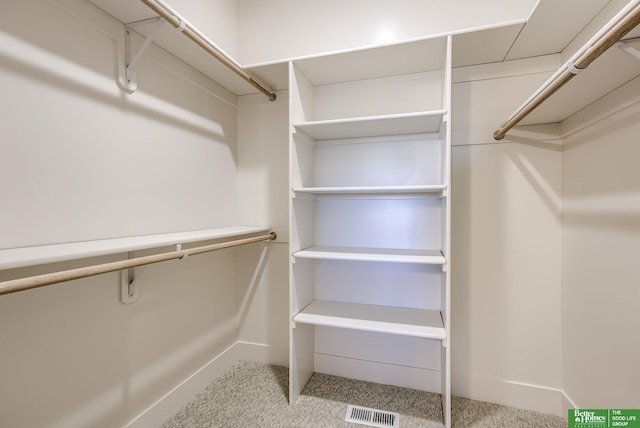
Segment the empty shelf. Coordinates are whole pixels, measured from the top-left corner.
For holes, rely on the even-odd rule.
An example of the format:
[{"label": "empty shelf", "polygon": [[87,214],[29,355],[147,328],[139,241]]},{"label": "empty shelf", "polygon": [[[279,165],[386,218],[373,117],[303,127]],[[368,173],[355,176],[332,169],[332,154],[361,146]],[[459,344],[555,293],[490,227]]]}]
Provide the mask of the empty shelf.
[{"label": "empty shelf", "polygon": [[426,133],[438,132],[446,110],[432,111],[390,115],[363,117],[295,123],[294,127],[317,140],[392,135]]},{"label": "empty shelf", "polygon": [[422,250],[400,249],[349,247],[339,247],[315,246],[293,253],[294,257],[299,258],[353,261],[391,262],[400,263],[409,263],[443,265],[446,264],[446,260],[440,250]]},{"label": "empty shelf", "polygon": [[360,304],[320,300],[315,300],[293,317],[294,322],[323,326],[343,328],[383,333],[387,333],[434,339],[445,339],[446,335],[440,311],[422,309]]},{"label": "empty shelf", "polygon": [[363,186],[341,187],[310,187],[294,188],[294,192],[306,193],[318,195],[347,195],[370,194],[421,194],[438,193],[446,189],[446,185],[440,184],[434,185],[417,185],[395,186]]},{"label": "empty shelf", "polygon": [[0,269],[7,269],[98,256],[159,247],[233,237],[270,231],[270,227],[238,226],[211,229],[172,233],[138,236],[67,243],[7,249],[0,250]]}]

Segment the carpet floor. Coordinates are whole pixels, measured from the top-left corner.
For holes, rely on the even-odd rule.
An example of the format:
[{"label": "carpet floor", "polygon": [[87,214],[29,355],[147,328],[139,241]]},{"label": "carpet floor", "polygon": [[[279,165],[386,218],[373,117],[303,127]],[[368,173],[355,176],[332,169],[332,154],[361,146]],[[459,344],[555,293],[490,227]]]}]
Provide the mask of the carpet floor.
[{"label": "carpet floor", "polygon": [[[442,428],[443,422],[440,395],[421,391],[348,379],[316,373],[311,378],[294,406],[288,405],[288,368],[243,361],[235,365],[213,382],[175,415],[163,424],[161,428],[240,428],[363,427],[364,425],[344,422],[348,403],[355,405],[399,413],[399,428],[421,427],[430,428]],[[454,397],[452,401],[452,428],[566,428],[567,424],[564,418],[477,401]]]}]

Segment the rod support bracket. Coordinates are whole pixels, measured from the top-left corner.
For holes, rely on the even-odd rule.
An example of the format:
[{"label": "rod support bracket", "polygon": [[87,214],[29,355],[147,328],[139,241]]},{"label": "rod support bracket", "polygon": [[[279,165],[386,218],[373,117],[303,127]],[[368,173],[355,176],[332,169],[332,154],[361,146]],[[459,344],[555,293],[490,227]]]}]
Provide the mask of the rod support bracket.
[{"label": "rod support bracket", "polygon": [[[138,278],[135,277],[133,268],[129,268],[120,271],[120,298],[122,303],[127,304],[135,303],[139,299],[140,293],[138,285]],[[128,259],[132,259],[134,255],[133,252],[128,252]]]},{"label": "rod support bracket", "polygon": [[[182,260],[186,259],[189,255],[188,251],[185,250],[183,253],[183,255],[178,259]],[[176,251],[182,251],[182,244],[177,244],[176,247]]]},{"label": "rod support bracket", "polygon": [[618,48],[637,59],[640,60],[640,51],[631,46],[623,40],[620,40],[616,45]]},{"label": "rod support bracket", "polygon": [[566,65],[567,69],[571,74],[576,75],[580,73],[583,69],[577,68],[574,63],[573,61],[568,61]]},{"label": "rod support bracket", "polygon": [[[134,93],[137,88],[136,71],[135,73],[136,66],[147,48],[152,42],[157,33],[160,29],[165,21],[160,17],[152,18],[125,24],[125,75],[122,83],[123,87],[130,93]],[[135,53],[133,51],[132,32],[138,27],[149,25],[155,25],[149,34]]]}]

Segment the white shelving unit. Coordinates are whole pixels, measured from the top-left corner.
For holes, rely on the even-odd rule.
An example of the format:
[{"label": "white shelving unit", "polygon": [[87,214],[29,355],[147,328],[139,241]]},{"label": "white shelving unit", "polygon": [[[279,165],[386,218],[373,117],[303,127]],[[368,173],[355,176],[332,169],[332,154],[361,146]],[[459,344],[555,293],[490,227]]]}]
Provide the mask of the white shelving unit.
[{"label": "white shelving unit", "polygon": [[[442,37],[407,44],[296,60],[289,63],[290,112],[290,232],[291,265],[290,270],[290,400],[293,405],[314,371],[340,375],[346,372],[366,381],[378,378],[370,370],[385,372],[385,379],[394,378],[394,373],[412,373],[408,384],[398,374],[396,384],[441,393],[446,426],[450,427],[450,354],[449,350],[450,264],[450,117],[451,37]],[[400,355],[393,359],[380,352],[380,343],[402,340],[401,354],[412,355],[412,363]],[[352,371],[355,359],[363,362],[361,370]],[[389,58],[399,59],[389,67]]]}]

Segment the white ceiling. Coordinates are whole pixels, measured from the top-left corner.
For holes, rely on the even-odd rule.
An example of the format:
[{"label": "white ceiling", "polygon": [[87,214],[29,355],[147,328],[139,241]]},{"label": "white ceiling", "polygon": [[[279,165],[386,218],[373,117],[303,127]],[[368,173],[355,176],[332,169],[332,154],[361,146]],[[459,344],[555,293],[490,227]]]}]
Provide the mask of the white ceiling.
[{"label": "white ceiling", "polygon": [[[455,37],[454,66],[462,66],[518,59],[558,53],[567,47],[578,33],[584,29],[609,3],[619,3],[624,0],[540,0],[529,17],[522,17],[526,19],[525,25],[519,23],[503,27],[465,34],[460,34]],[[88,0],[124,23],[137,21],[155,16],[150,10],[139,1],[125,0]],[[494,2],[507,1],[511,0],[494,0]],[[171,52],[179,56],[177,52]],[[172,43],[175,47],[180,46]]]},{"label": "white ceiling", "polygon": [[586,27],[589,23],[607,4],[610,0],[541,0],[537,6],[511,47],[503,59],[509,60],[525,58],[561,52],[573,39],[576,35]]},{"label": "white ceiling", "polygon": [[562,52],[572,41],[603,9],[611,1],[607,0],[539,0],[537,5],[524,24],[458,35],[453,39],[459,42],[455,45],[454,54],[454,67],[479,64],[534,57]]},{"label": "white ceiling", "polygon": [[139,21],[157,16],[155,13],[141,2],[136,0],[88,0],[92,3],[117,19],[121,22],[128,23]]},{"label": "white ceiling", "polygon": [[[509,60],[561,52],[571,41],[609,2],[609,0],[540,0],[523,28],[518,34],[510,34],[506,40],[501,40],[502,45],[506,42],[509,46],[503,58]],[[132,22],[152,17],[155,14],[140,2],[129,0],[88,0],[122,22]]]}]

